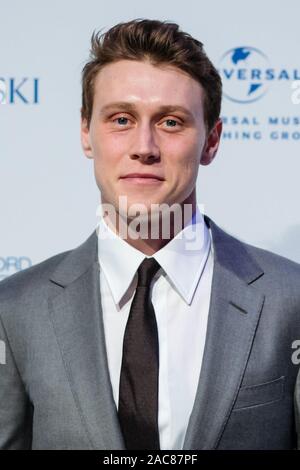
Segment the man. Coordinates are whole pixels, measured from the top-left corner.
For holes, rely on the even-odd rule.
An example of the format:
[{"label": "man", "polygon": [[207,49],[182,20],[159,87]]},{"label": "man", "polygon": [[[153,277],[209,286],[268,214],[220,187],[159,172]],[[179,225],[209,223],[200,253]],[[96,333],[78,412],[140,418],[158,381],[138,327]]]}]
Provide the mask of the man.
[{"label": "man", "polygon": [[208,217],[202,215],[196,202],[196,182],[199,164],[208,165],[215,158],[223,126],[220,119],[221,83],[219,75],[205,54],[201,43],[179,29],[175,24],[146,20],[135,20],[112,27],[105,35],[93,34],[91,59],[83,69],[82,116],[81,135],[84,154],[93,160],[97,184],[101,192],[100,218],[96,231],[78,248],[55,256],[2,282],[0,286],[0,338],[5,348],[5,358],[0,365],[0,448],[8,449],[291,449],[296,447],[293,399],[297,368],[292,359],[292,343],[300,337],[300,266],[284,258],[241,242],[223,231]]}]

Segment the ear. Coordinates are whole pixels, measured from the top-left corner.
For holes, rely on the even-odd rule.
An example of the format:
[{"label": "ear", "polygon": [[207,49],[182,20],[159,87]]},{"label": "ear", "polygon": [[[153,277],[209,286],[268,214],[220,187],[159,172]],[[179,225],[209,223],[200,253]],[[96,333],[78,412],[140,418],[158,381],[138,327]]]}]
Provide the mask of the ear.
[{"label": "ear", "polygon": [[82,118],[81,121],[81,143],[83,151],[87,158],[93,158],[91,145],[90,140],[90,135],[88,123],[86,118]]},{"label": "ear", "polygon": [[218,119],[214,126],[209,133],[206,139],[206,142],[203,150],[201,155],[200,164],[205,165],[209,165],[213,160],[217,152],[219,146],[222,130],[222,123],[221,119]]}]

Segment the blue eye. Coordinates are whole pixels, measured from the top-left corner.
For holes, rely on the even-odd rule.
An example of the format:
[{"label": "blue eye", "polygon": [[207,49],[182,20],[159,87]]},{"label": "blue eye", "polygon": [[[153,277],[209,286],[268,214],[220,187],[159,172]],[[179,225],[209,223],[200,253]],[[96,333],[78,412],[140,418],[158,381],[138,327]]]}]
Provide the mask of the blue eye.
[{"label": "blue eye", "polygon": [[128,119],[125,117],[119,117],[118,119],[117,117],[118,124],[123,125],[129,124],[128,123]]},{"label": "blue eye", "polygon": [[174,127],[178,124],[177,123],[175,120],[169,119],[167,120],[166,121],[166,122],[169,127]]}]

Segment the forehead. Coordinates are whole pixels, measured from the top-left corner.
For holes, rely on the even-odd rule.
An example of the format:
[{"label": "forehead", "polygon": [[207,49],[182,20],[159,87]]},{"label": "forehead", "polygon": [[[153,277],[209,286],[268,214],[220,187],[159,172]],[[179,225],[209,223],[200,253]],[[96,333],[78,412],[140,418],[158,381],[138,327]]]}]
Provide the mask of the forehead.
[{"label": "forehead", "polygon": [[118,101],[129,101],[137,105],[145,105],[149,106],[162,105],[184,106],[192,110],[202,108],[203,102],[203,89],[200,83],[188,74],[176,67],[169,65],[153,65],[149,62],[145,61],[138,61],[120,60],[120,61],[106,65],[98,73],[95,80],[94,89],[94,105],[102,107],[107,105],[111,102]]}]

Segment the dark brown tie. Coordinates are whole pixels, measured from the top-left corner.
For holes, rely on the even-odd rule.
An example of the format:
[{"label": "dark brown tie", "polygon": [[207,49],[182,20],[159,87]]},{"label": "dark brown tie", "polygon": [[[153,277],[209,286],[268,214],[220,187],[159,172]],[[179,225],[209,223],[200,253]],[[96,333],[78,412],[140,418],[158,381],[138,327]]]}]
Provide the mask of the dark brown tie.
[{"label": "dark brown tie", "polygon": [[122,363],[120,376],[119,399],[118,415],[126,447],[129,450],[155,450],[160,449],[158,423],[158,383],[159,361],[159,350],[157,326],[154,310],[150,297],[150,287],[152,279],[160,267],[157,261],[153,258],[145,258],[138,269],[138,283],[131,307],[124,335]]}]

